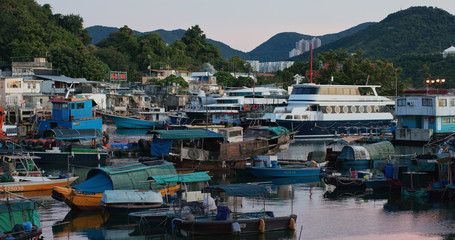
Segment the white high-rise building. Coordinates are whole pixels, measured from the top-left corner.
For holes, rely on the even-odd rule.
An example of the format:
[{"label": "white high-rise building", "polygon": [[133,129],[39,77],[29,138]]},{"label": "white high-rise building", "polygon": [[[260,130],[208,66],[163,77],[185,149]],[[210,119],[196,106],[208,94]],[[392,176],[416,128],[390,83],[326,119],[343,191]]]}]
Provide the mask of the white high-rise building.
[{"label": "white high-rise building", "polygon": [[293,57],[302,54],[302,53],[310,51],[310,46],[313,45],[313,49],[320,47],[322,44],[321,40],[318,38],[314,37],[313,39],[309,40],[302,39],[297,42],[296,43],[296,48],[292,49],[289,53],[289,57]]}]

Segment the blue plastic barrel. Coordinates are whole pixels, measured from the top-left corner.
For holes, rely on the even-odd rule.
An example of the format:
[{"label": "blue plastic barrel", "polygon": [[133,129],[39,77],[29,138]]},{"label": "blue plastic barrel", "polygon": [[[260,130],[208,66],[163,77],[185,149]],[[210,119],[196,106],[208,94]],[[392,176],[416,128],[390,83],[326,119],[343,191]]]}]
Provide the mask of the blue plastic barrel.
[{"label": "blue plastic barrel", "polygon": [[387,164],[385,168],[385,175],[387,179],[393,178],[393,168],[394,170],[393,164]]},{"label": "blue plastic barrel", "polygon": [[29,221],[24,221],[26,222],[22,222],[24,223],[22,224],[24,228],[24,230],[29,231],[33,229],[32,223]]}]

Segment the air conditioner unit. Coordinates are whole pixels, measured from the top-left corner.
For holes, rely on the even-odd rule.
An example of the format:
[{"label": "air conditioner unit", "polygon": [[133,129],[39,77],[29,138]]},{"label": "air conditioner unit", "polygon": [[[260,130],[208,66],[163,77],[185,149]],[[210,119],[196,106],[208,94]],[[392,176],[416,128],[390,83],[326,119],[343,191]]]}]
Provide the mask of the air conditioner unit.
[{"label": "air conditioner unit", "polygon": [[415,104],[412,102],[407,102],[407,105],[412,106]]}]

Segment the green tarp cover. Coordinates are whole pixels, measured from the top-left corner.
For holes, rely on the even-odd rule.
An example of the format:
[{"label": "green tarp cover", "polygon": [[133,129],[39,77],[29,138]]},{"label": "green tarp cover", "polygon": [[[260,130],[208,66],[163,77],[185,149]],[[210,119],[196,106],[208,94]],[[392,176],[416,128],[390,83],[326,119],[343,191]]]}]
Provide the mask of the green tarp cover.
[{"label": "green tarp cover", "polygon": [[170,140],[187,140],[191,139],[212,138],[223,138],[223,135],[218,133],[213,132],[209,130],[199,129],[187,129],[185,130],[157,130],[150,132],[153,134],[159,134],[159,138],[161,139]]},{"label": "green tarp cover", "polygon": [[163,188],[159,184],[147,182],[148,179],[154,176],[160,175],[164,175],[177,174],[176,170],[173,164],[166,161],[162,161],[162,164],[158,165],[150,166],[140,163],[129,164],[112,166],[106,167],[101,167],[90,170],[87,175],[87,179],[92,177],[99,173],[104,173],[108,175],[112,182],[113,190],[133,189],[138,190],[153,190]]},{"label": "green tarp cover", "polygon": [[267,188],[263,186],[259,185],[245,184],[227,184],[225,185],[213,185],[202,189],[202,192],[224,192],[228,195],[230,196],[245,197],[256,197],[267,196],[268,194]]},{"label": "green tarp cover", "polygon": [[286,135],[291,133],[287,128],[280,126],[276,126],[278,127],[267,127],[265,128],[279,136],[284,132]]},{"label": "green tarp cover", "polygon": [[197,182],[208,181],[212,178],[205,172],[197,172],[193,173],[181,174],[173,175],[167,175],[153,176],[153,178],[156,182],[158,184],[172,183],[179,182],[186,182],[184,183]]},{"label": "green tarp cover", "polygon": [[364,147],[368,152],[370,156],[371,159],[374,160],[386,159],[395,154],[395,150],[393,145],[391,142],[387,141],[383,141],[381,142],[364,145]]},{"label": "green tarp cover", "polygon": [[[0,201],[0,232],[4,232],[11,231],[15,224],[21,224],[26,221],[30,221],[34,225],[40,226],[40,220],[38,212],[35,209],[35,202],[27,200],[25,201],[10,201],[11,212],[13,219],[13,224],[11,224],[11,220],[10,215],[6,201]],[[25,215],[25,220],[23,219]]]}]

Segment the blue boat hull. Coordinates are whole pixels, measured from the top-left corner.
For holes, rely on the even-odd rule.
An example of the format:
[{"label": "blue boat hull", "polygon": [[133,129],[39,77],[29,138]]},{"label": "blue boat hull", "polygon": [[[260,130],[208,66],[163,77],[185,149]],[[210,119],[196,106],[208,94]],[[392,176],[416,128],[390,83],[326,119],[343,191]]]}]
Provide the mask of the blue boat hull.
[{"label": "blue boat hull", "polygon": [[261,124],[266,125],[275,126],[277,125],[282,126],[292,131],[296,131],[296,137],[333,137],[338,135],[342,133],[347,134],[348,132],[352,134],[355,133],[369,133],[373,129],[381,130],[384,126],[388,126],[391,124],[391,120],[362,120],[340,121],[302,121],[280,120],[276,120],[276,122],[265,122]]},{"label": "blue boat hull", "polygon": [[320,170],[319,168],[278,168],[258,167],[251,167],[253,168],[249,168],[250,173],[254,175],[256,177],[271,178],[290,177],[304,177],[319,176],[321,175]]},{"label": "blue boat hull", "polygon": [[161,124],[160,123],[156,121],[144,120],[126,117],[110,115],[105,115],[108,117],[113,121],[117,128],[134,129],[149,129],[153,128],[157,126],[161,126]]}]

